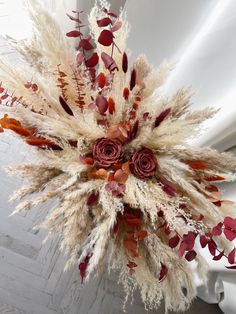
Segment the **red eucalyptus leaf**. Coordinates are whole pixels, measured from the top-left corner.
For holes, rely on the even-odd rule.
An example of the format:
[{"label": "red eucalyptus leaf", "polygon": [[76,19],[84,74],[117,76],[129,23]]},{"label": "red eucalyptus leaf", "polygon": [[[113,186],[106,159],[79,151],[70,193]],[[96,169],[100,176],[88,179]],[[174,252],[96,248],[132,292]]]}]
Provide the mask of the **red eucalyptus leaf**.
[{"label": "red eucalyptus leaf", "polygon": [[213,257],[213,260],[216,261],[220,260],[224,255],[224,250],[217,255]]},{"label": "red eucalyptus leaf", "polygon": [[40,138],[33,137],[26,140],[26,143],[32,146],[35,146],[42,149],[47,149],[58,150],[62,150],[62,148],[58,145],[53,142],[50,139]]},{"label": "red eucalyptus leaf", "polygon": [[93,191],[88,197],[86,203],[88,206],[91,206],[97,203],[99,198],[99,192],[97,191]]},{"label": "red eucalyptus leaf", "polygon": [[163,281],[165,278],[168,272],[168,270],[167,266],[162,263],[161,264],[161,269],[159,277],[159,282]]},{"label": "red eucalyptus leaf", "polygon": [[106,53],[104,52],[102,52],[101,57],[103,61],[106,68],[107,69],[111,72],[115,70],[115,69],[119,70],[118,69],[117,65],[114,59]]},{"label": "red eucalyptus leaf", "polygon": [[131,90],[135,87],[136,83],[136,71],[134,68],[131,73],[130,84],[130,90]]},{"label": "red eucalyptus leaf", "polygon": [[230,264],[234,264],[235,262],[235,257],[236,249],[234,248],[228,255],[228,261]]},{"label": "red eucalyptus leaf", "polygon": [[236,218],[229,217],[225,217],[224,220],[224,226],[227,228],[232,229],[236,231]]},{"label": "red eucalyptus leaf", "polygon": [[91,37],[87,38],[85,40],[85,38],[80,40],[79,44],[77,49],[81,49],[81,48],[87,51],[88,51],[94,48],[92,44],[90,42]]},{"label": "red eucalyptus leaf", "polygon": [[112,24],[112,20],[110,18],[106,17],[105,18],[98,20],[97,21],[97,25],[100,27],[104,27],[110,25],[108,24]]},{"label": "red eucalyptus leaf", "polygon": [[108,102],[108,110],[110,114],[113,114],[115,111],[115,103],[112,97],[109,97]]},{"label": "red eucalyptus leaf", "polygon": [[69,106],[64,99],[60,96],[59,99],[59,101],[61,105],[67,114],[72,115],[70,116],[74,116],[73,112]]},{"label": "red eucalyptus leaf", "polygon": [[181,258],[184,254],[187,249],[187,244],[183,241],[182,241],[178,250],[178,256]]},{"label": "red eucalyptus leaf", "polygon": [[186,245],[186,250],[190,251],[191,250],[193,249],[195,243],[196,235],[194,232],[190,231],[188,233],[183,235],[183,240]]},{"label": "red eucalyptus leaf", "polygon": [[77,22],[75,23],[81,24],[82,23],[79,18],[74,17],[67,13],[67,15],[71,20]]},{"label": "red eucalyptus leaf", "polygon": [[113,33],[111,31],[107,30],[103,30],[100,35],[98,39],[98,41],[101,45],[106,46],[110,46],[113,42]]},{"label": "red eucalyptus leaf", "polygon": [[190,250],[192,251],[187,252],[185,256],[185,259],[190,262],[190,261],[194,260],[197,254],[194,250]]},{"label": "red eucalyptus leaf", "polygon": [[217,175],[215,176],[213,176],[205,177],[206,182],[207,181],[221,181],[225,180],[225,178]]},{"label": "red eucalyptus leaf", "polygon": [[4,92],[5,90],[1,85],[0,88],[0,94]]},{"label": "red eucalyptus leaf", "polygon": [[170,113],[171,112],[171,108],[168,108],[166,109],[159,114],[159,115],[155,120],[154,124],[154,128],[158,127]]},{"label": "red eucalyptus leaf", "polygon": [[81,51],[80,53],[78,53],[76,57],[77,65],[80,66],[84,61],[84,55]]},{"label": "red eucalyptus leaf", "polygon": [[82,35],[79,31],[75,30],[73,31],[71,31],[66,34],[67,37],[72,37],[77,38],[81,36]]},{"label": "red eucalyptus leaf", "polygon": [[222,233],[222,229],[223,223],[221,222],[217,224],[212,230],[212,235],[215,236],[220,236]]},{"label": "red eucalyptus leaf", "polygon": [[8,98],[10,96],[7,94],[5,94],[1,96],[1,100],[4,100]]},{"label": "red eucalyptus leaf", "polygon": [[105,74],[101,72],[98,77],[97,82],[98,80],[98,85],[101,89],[104,88],[104,87],[106,83],[106,78]]},{"label": "red eucalyptus leaf", "polygon": [[214,241],[214,240],[211,239],[208,243],[208,247],[209,251],[212,256],[215,256],[216,250],[217,245],[216,244]]},{"label": "red eucalyptus leaf", "polygon": [[177,247],[178,243],[179,245],[180,238],[177,234],[169,240],[169,247],[173,248]]},{"label": "red eucalyptus leaf", "polygon": [[229,241],[234,241],[234,240],[236,237],[236,231],[225,228],[224,231],[224,233],[226,237]]},{"label": "red eucalyptus leaf", "polygon": [[96,105],[100,114],[104,115],[108,108],[108,103],[107,99],[103,96],[102,95],[98,95],[96,98]]},{"label": "red eucalyptus leaf", "polygon": [[124,51],[122,59],[122,68],[124,73],[127,73],[128,67],[128,58],[126,53]]},{"label": "red eucalyptus leaf", "polygon": [[129,138],[130,142],[132,140],[136,137],[138,130],[139,126],[139,122],[137,119],[136,121],[132,127],[131,131],[130,132]]},{"label": "red eucalyptus leaf", "polygon": [[122,26],[122,22],[120,21],[118,21],[112,26],[111,31],[114,32],[118,31]]},{"label": "red eucalyptus leaf", "polygon": [[226,266],[227,269],[236,269],[236,265],[234,266]]},{"label": "red eucalyptus leaf", "polygon": [[85,61],[85,63],[88,68],[92,68],[96,66],[98,64],[99,58],[97,53],[93,53],[93,54],[89,59]]},{"label": "red eucalyptus leaf", "polygon": [[188,164],[188,166],[195,170],[203,170],[208,168],[209,166],[207,162],[201,161],[190,161],[186,163]]}]

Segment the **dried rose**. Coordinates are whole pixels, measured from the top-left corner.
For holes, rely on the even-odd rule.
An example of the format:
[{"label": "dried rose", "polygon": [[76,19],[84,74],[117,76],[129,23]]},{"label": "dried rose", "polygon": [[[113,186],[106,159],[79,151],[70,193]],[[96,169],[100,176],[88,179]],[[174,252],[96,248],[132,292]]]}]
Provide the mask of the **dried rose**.
[{"label": "dried rose", "polygon": [[156,169],[157,167],[157,161],[155,156],[151,150],[147,148],[143,148],[138,151],[137,151],[132,155],[130,163],[130,170],[133,175],[141,179],[144,179],[153,177]]},{"label": "dried rose", "polygon": [[123,150],[122,145],[120,141],[116,139],[103,138],[99,138],[95,143],[93,147],[93,157],[96,165],[103,168],[108,168],[114,164],[114,163],[118,163],[121,159],[123,155]]}]

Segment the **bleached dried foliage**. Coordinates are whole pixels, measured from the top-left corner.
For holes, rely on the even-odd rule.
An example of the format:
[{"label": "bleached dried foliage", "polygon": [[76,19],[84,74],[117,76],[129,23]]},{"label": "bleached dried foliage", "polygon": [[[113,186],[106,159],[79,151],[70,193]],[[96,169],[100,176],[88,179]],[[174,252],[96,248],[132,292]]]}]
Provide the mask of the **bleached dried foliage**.
[{"label": "bleached dried foliage", "polygon": [[[26,0],[27,8],[34,27],[34,36],[20,43],[8,38],[10,42],[21,54],[29,65],[25,69],[18,68],[4,60],[0,59],[0,100],[6,104],[1,108],[6,114],[0,121],[2,132],[6,129],[19,135],[28,144],[34,146],[39,160],[34,163],[9,166],[8,171],[28,182],[12,195],[11,200],[24,200],[17,206],[16,211],[29,210],[36,205],[55,199],[54,206],[40,226],[48,229],[49,235],[62,234],[61,250],[69,254],[68,268],[78,261],[82,279],[100,271],[110,250],[109,269],[120,270],[120,280],[128,297],[132,297],[135,288],[139,289],[146,309],[158,308],[164,297],[166,310],[182,311],[189,307],[196,293],[192,271],[188,263],[195,258],[198,276],[205,278],[206,264],[197,250],[195,242],[200,238],[201,246],[207,246],[213,256],[226,255],[230,264],[234,264],[234,252],[227,243],[235,237],[236,229],[235,216],[235,205],[223,199],[214,182],[235,181],[236,158],[228,153],[221,153],[209,148],[196,148],[188,146],[187,140],[198,133],[201,123],[213,116],[216,111],[210,108],[195,112],[190,111],[192,92],[190,88],[182,88],[169,98],[163,96],[160,89],[172,67],[165,61],[158,70],[153,69],[142,54],[129,69],[126,44],[129,26],[124,13],[118,18],[110,12],[106,1],[97,1],[89,16],[91,38],[81,37],[82,28],[79,14],[71,19],[78,23],[75,31],[69,33],[68,37],[76,37],[81,42],[77,52],[73,50],[73,45],[65,37],[56,20],[42,6],[37,0]],[[32,194],[31,199],[23,199]]]}]

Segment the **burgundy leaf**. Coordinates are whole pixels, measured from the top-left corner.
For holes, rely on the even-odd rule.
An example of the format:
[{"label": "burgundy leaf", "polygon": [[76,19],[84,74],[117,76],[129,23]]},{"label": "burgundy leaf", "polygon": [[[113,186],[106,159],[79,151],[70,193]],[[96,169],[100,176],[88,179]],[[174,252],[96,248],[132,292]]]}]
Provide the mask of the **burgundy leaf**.
[{"label": "burgundy leaf", "polygon": [[81,24],[82,23],[79,18],[74,17],[67,13],[67,15],[71,20],[77,22],[75,23]]},{"label": "burgundy leaf", "polygon": [[168,268],[162,263],[161,264],[161,269],[159,277],[159,280],[160,282],[164,280],[168,272]]},{"label": "burgundy leaf", "polygon": [[100,35],[98,39],[98,41],[101,45],[106,46],[110,46],[113,42],[113,33],[111,31],[107,30],[103,30]]},{"label": "burgundy leaf", "polygon": [[133,126],[130,132],[129,140],[131,141],[132,140],[136,137],[138,130],[139,126],[139,122],[137,119]]},{"label": "burgundy leaf", "polygon": [[227,269],[236,269],[236,265],[234,266],[226,266]]},{"label": "burgundy leaf", "polygon": [[205,235],[201,235],[200,238],[200,243],[202,248],[205,248],[208,242],[208,241]]},{"label": "burgundy leaf", "polygon": [[216,261],[220,260],[224,255],[224,250],[217,255],[213,257],[213,260]]},{"label": "burgundy leaf", "polygon": [[209,251],[212,256],[215,256],[216,248],[217,247],[214,241],[211,239],[208,243],[208,247]]},{"label": "burgundy leaf", "polygon": [[150,113],[149,112],[145,112],[144,114],[143,112],[143,120],[146,121],[149,119],[150,115]]},{"label": "burgundy leaf", "polygon": [[107,69],[111,72],[115,70],[116,68],[118,71],[118,68],[114,59],[110,56],[104,52],[102,52],[101,57],[103,61],[106,68]]},{"label": "burgundy leaf", "polygon": [[127,73],[128,67],[128,58],[126,53],[124,51],[122,59],[122,68],[124,73]]},{"label": "burgundy leaf", "polygon": [[197,254],[194,250],[190,250],[192,251],[187,252],[185,256],[185,259],[190,262],[190,261],[194,260]]},{"label": "burgundy leaf", "polygon": [[173,187],[172,183],[164,179],[160,179],[161,187],[163,191],[167,194],[172,197],[176,196],[176,190],[174,186]]},{"label": "burgundy leaf", "polygon": [[86,271],[89,264],[89,259],[90,261],[91,256],[87,256],[84,260],[84,261],[80,263],[78,268],[79,268],[81,278],[81,282],[83,285],[83,282],[86,276]]},{"label": "burgundy leaf", "polygon": [[80,52],[79,54],[78,52],[76,59],[78,67],[79,66],[83,63],[84,59],[84,56],[82,52]]},{"label": "burgundy leaf", "polygon": [[102,95],[98,95],[96,98],[96,105],[98,109],[99,113],[103,115],[107,111],[108,107],[108,103],[107,99],[103,96]]},{"label": "burgundy leaf", "polygon": [[177,234],[169,240],[169,247],[173,248],[177,247],[178,243],[179,245],[180,238]]},{"label": "burgundy leaf", "polygon": [[226,237],[229,241],[234,241],[234,240],[236,237],[236,232],[235,230],[231,230],[226,228],[224,229],[224,233]]},{"label": "burgundy leaf", "polygon": [[236,249],[234,248],[228,255],[228,261],[230,264],[234,264],[235,262],[235,257]]},{"label": "burgundy leaf", "polygon": [[112,27],[111,29],[113,33],[114,32],[115,32],[119,30],[122,26],[122,22],[121,21],[117,21]]},{"label": "burgundy leaf", "polygon": [[112,17],[117,18],[118,17],[115,13],[111,12],[108,12],[107,14]]},{"label": "burgundy leaf", "polygon": [[81,33],[79,31],[75,30],[73,31],[71,31],[66,34],[67,37],[72,37],[76,38],[81,36]]},{"label": "burgundy leaf", "polygon": [[183,241],[182,240],[178,251],[178,256],[181,258],[184,254],[186,250],[187,246],[185,242]]},{"label": "burgundy leaf", "polygon": [[169,114],[171,112],[171,108],[168,108],[166,109],[159,114],[159,115],[155,120],[154,124],[154,128],[158,127]]},{"label": "burgundy leaf", "polygon": [[99,198],[99,192],[97,191],[93,191],[88,197],[86,203],[88,206],[91,206],[97,203]]},{"label": "burgundy leaf", "polygon": [[64,99],[60,96],[59,99],[59,101],[61,105],[67,114],[72,115],[70,116],[74,116],[73,112],[69,106]]},{"label": "burgundy leaf", "polygon": [[190,251],[191,250],[193,249],[195,243],[196,235],[194,232],[190,231],[188,233],[183,235],[183,240],[186,245],[186,250]]},{"label": "burgundy leaf", "polygon": [[215,236],[220,236],[222,233],[222,229],[223,223],[222,222],[218,223],[215,227],[213,227],[212,231],[212,235]]},{"label": "burgundy leaf", "polygon": [[106,17],[105,18],[98,20],[97,21],[97,25],[100,27],[104,27],[110,25],[108,24],[112,24],[112,20],[110,18]]},{"label": "burgundy leaf", "polygon": [[89,59],[85,61],[85,63],[88,68],[92,68],[96,66],[98,64],[99,58],[97,53],[93,53],[93,54]]},{"label": "burgundy leaf", "polygon": [[136,84],[136,71],[134,68],[131,73],[130,84],[130,90],[132,90]]},{"label": "burgundy leaf", "polygon": [[88,51],[94,48],[92,44],[90,42],[91,37],[87,38],[85,38],[80,40],[79,44],[77,49],[81,49],[81,48],[87,51]]},{"label": "burgundy leaf", "polygon": [[224,221],[224,225],[227,229],[228,228],[232,229],[236,231],[236,218],[229,217],[225,217]]}]

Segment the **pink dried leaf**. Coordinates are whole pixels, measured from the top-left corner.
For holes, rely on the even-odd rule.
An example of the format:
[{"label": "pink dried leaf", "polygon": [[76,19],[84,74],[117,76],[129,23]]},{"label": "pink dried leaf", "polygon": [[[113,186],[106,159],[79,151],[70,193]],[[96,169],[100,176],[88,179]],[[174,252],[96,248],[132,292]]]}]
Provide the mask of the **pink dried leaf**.
[{"label": "pink dried leaf", "polygon": [[112,20],[110,18],[106,17],[104,18],[103,18],[99,20],[97,20],[97,25],[100,27],[104,27],[109,25],[112,24]]},{"label": "pink dried leaf", "polygon": [[81,51],[80,53],[78,53],[76,57],[77,65],[80,66],[84,61],[84,55]]},{"label": "pink dried leaf", "polygon": [[100,34],[98,40],[99,43],[104,46],[110,46],[113,42],[113,33],[109,30],[103,30]]},{"label": "pink dried leaf", "polygon": [[235,262],[235,257],[236,249],[234,248],[228,255],[228,261],[230,264],[234,264]]},{"label": "pink dried leaf", "polygon": [[98,95],[96,98],[96,105],[98,109],[98,112],[103,115],[104,115],[108,108],[108,103],[107,99],[103,96],[102,95]]},{"label": "pink dried leaf", "polygon": [[118,21],[112,26],[111,31],[114,32],[118,31],[122,26],[122,22],[120,21]]},{"label": "pink dried leaf", "polygon": [[82,35],[81,32],[80,32],[76,30],[72,31],[71,31],[66,34],[67,37],[71,37],[76,38],[80,37]]},{"label": "pink dried leaf", "polygon": [[118,69],[117,65],[114,59],[106,53],[104,52],[102,52],[101,57],[103,61],[106,68],[107,69],[111,72],[115,70],[115,69],[119,70]]},{"label": "pink dried leaf", "polygon": [[169,240],[169,247],[173,248],[177,247],[178,243],[179,245],[180,238],[177,234]]}]

